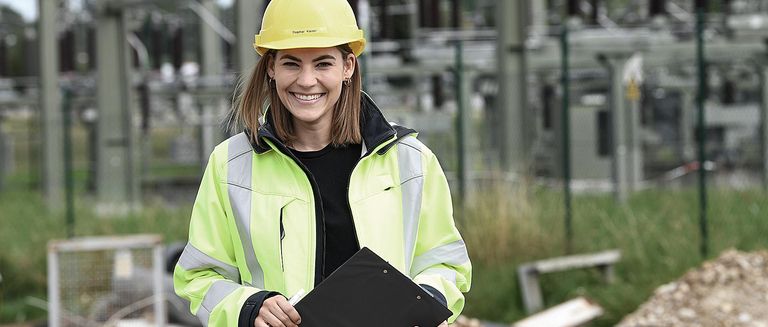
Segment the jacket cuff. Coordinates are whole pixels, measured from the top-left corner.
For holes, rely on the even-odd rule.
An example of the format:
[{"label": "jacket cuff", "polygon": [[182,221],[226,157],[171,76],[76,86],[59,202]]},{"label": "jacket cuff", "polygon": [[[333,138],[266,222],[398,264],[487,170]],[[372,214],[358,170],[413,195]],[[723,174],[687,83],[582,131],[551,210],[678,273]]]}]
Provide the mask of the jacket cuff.
[{"label": "jacket cuff", "polygon": [[271,291],[259,291],[248,298],[241,309],[239,316],[238,323],[238,327],[252,327],[262,305],[265,300],[273,296],[280,295],[282,293]]},{"label": "jacket cuff", "polygon": [[447,307],[447,300],[445,296],[435,288],[429,285],[425,284],[419,284],[421,287],[435,299],[442,304]]}]

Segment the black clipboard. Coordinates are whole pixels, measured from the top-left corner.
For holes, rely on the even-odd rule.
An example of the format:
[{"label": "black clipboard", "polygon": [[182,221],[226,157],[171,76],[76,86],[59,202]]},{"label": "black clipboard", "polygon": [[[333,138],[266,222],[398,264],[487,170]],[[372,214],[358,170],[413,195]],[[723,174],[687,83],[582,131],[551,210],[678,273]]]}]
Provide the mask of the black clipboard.
[{"label": "black clipboard", "polygon": [[409,278],[401,273],[367,247],[363,247],[341,266],[297,303],[295,307],[300,314],[302,327],[416,327],[436,327],[452,315],[452,312]]}]

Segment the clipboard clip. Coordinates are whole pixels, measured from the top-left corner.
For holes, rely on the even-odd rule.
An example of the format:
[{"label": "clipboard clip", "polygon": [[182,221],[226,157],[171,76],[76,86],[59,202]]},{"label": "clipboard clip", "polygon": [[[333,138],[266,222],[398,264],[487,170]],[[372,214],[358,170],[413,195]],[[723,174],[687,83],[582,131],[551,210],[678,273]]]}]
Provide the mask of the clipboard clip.
[{"label": "clipboard clip", "polygon": [[304,295],[305,291],[302,287],[302,289],[299,289],[293,296],[292,295],[288,301],[291,306],[295,306],[301,299]]}]

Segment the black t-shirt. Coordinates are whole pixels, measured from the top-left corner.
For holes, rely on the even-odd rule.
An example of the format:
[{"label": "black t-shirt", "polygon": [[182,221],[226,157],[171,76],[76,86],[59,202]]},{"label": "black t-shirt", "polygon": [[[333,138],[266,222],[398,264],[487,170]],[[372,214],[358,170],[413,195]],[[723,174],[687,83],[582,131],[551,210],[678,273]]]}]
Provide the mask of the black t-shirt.
[{"label": "black t-shirt", "polygon": [[320,196],[325,219],[326,242],[325,247],[325,261],[323,269],[323,278],[328,276],[360,249],[357,239],[351,212],[348,202],[348,190],[350,175],[361,154],[362,148],[360,144],[355,144],[337,147],[330,144],[321,150],[304,152],[291,149],[293,153],[307,168],[314,178],[320,191]]}]

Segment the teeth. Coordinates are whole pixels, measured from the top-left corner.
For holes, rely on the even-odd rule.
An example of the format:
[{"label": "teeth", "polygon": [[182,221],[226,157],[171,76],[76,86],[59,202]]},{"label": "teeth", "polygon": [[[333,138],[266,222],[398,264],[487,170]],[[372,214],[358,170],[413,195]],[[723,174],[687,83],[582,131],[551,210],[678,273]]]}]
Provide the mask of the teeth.
[{"label": "teeth", "polygon": [[318,94],[308,95],[294,93],[294,94],[298,99],[308,101],[314,100],[319,98],[323,95],[322,94]]}]

